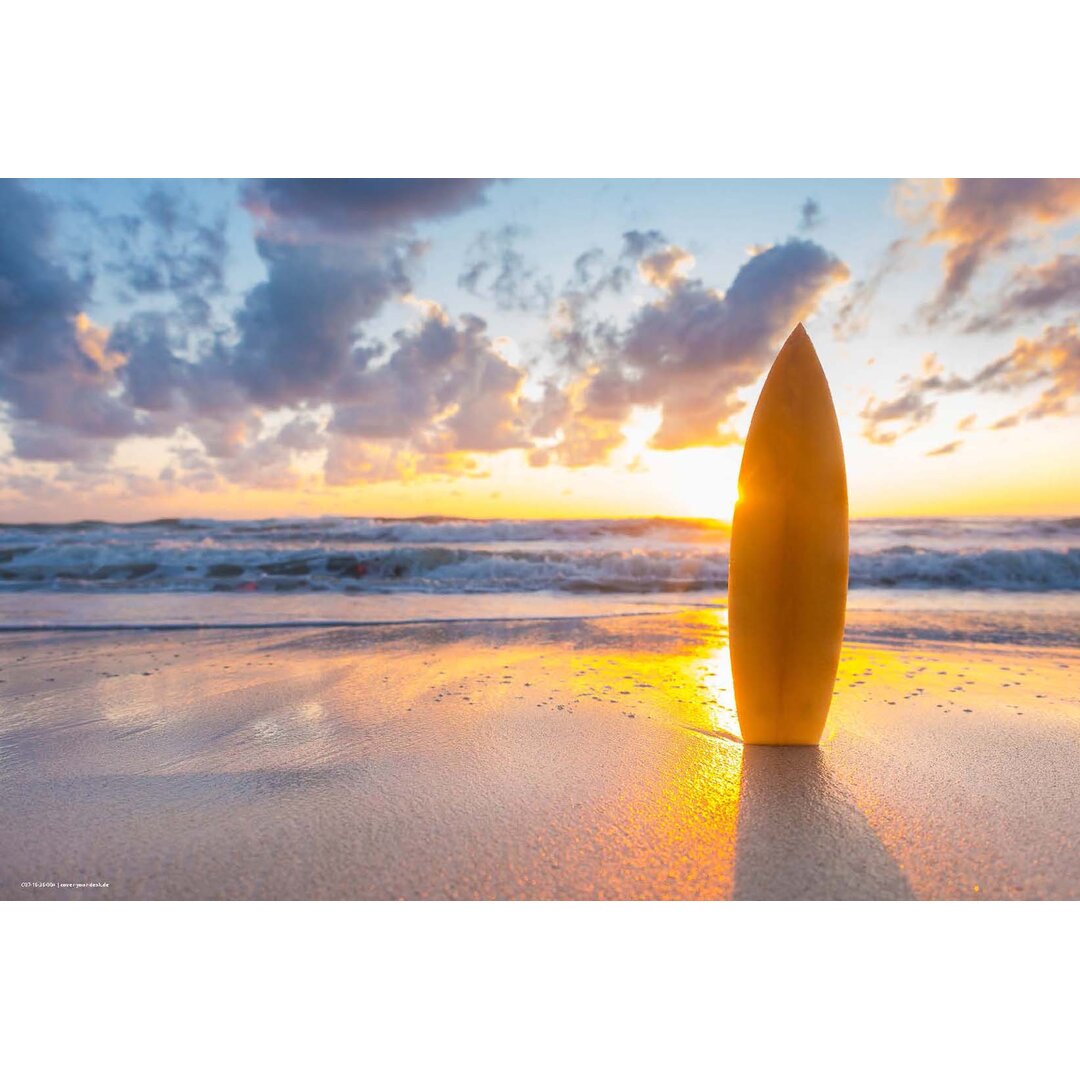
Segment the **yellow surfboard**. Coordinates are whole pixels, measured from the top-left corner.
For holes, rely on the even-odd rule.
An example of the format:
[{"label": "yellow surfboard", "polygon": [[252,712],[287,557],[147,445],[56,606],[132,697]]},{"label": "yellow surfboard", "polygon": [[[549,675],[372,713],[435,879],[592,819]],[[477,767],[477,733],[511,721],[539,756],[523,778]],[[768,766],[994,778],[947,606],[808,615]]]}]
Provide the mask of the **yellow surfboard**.
[{"label": "yellow surfboard", "polygon": [[781,349],[766,380],[748,431],[739,477],[739,495],[733,518],[729,568],[729,631],[734,693],[744,743],[816,745],[820,740],[832,698],[844,627],[848,572],[848,500],[843,448],[829,387],[810,338],[800,322]]}]

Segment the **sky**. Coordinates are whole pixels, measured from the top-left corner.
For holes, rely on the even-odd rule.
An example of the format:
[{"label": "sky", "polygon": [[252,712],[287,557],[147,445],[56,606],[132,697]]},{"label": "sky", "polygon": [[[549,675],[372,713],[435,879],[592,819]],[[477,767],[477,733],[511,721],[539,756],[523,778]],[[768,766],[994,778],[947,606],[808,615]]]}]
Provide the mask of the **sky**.
[{"label": "sky", "polygon": [[830,382],[846,452],[852,515],[1076,514],[1080,504],[1080,180],[819,181],[521,181],[459,180],[0,181],[0,518],[6,522],[354,514],[367,516],[572,517],[679,515],[730,519],[743,440],[769,364],[796,323],[805,323]]}]

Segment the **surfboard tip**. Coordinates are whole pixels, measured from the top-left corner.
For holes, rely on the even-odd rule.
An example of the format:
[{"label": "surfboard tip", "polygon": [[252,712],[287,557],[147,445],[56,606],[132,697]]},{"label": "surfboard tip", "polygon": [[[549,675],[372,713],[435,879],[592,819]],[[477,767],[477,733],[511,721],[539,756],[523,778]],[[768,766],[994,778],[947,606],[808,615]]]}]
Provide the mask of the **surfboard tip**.
[{"label": "surfboard tip", "polygon": [[811,339],[803,323],[799,321],[791,332],[777,355],[777,360],[783,358],[786,363],[796,362],[800,363],[808,357],[816,357],[816,352]]}]

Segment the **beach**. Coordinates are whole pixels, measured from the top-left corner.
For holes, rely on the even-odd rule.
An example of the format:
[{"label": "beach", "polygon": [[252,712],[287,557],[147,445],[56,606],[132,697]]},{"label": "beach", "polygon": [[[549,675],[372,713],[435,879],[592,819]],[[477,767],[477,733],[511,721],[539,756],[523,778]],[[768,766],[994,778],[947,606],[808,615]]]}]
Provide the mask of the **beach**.
[{"label": "beach", "polygon": [[344,625],[16,630],[0,635],[0,897],[15,899],[1080,899],[1080,843],[1075,796],[1080,784],[1080,703],[1073,673],[1080,649],[1034,632],[1006,645],[985,630],[986,614],[851,612],[831,714],[820,748],[743,747],[734,710],[724,606],[671,604],[648,612]]}]

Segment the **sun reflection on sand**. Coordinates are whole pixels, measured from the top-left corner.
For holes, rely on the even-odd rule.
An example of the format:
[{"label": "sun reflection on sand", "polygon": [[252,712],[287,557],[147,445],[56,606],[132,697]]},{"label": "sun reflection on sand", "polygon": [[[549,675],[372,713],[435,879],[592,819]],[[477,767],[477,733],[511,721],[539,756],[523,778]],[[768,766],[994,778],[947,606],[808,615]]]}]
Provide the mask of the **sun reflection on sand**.
[{"label": "sun reflection on sand", "polygon": [[[1014,894],[1072,889],[1074,801],[1069,798],[1077,703],[1069,681],[1075,655],[923,644],[904,648],[849,643],[844,649],[826,739],[821,748],[745,747],[739,742],[729,671],[725,610],[703,608],[645,616],[319,629],[80,636],[78,648],[10,635],[5,678],[19,708],[0,719],[5,751],[28,779],[7,789],[0,806],[56,867],[123,866],[125,896],[664,898],[881,897]],[[1042,869],[1033,878],[1027,846],[1034,797],[1045,820]],[[1016,746],[1026,747],[1034,766],[1015,777]]]}]

